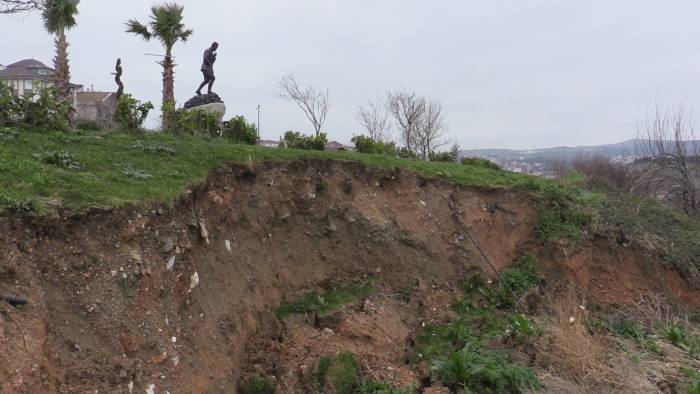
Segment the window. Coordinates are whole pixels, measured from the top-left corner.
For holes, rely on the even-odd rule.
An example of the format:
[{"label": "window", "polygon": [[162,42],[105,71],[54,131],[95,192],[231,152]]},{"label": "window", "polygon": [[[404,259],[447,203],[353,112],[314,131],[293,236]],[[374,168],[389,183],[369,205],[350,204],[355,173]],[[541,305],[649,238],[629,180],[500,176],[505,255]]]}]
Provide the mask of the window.
[{"label": "window", "polygon": [[24,90],[33,90],[33,81],[31,80],[24,80]]}]

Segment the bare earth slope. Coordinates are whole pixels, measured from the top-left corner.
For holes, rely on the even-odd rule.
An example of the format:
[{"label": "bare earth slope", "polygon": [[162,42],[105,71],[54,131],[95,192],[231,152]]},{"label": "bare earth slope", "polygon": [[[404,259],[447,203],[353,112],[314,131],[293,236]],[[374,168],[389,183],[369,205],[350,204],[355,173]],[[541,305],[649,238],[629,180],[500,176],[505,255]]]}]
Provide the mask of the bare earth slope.
[{"label": "bare earth slope", "polygon": [[[92,212],[66,219],[0,218],[0,295],[27,297],[28,304],[18,308],[0,303],[0,393],[110,393],[145,392],[152,384],[156,393],[235,393],[240,379],[251,373],[274,375],[278,380],[278,392],[309,392],[312,364],[324,352],[351,348],[360,356],[365,373],[401,386],[425,385],[425,373],[408,367],[406,351],[415,332],[426,322],[449,318],[450,300],[459,283],[477,272],[488,279],[496,276],[466,235],[465,225],[500,271],[528,252],[535,253],[543,266],[547,292],[553,295],[574,289],[602,306],[634,304],[641,294],[658,293],[693,308],[700,308],[700,293],[689,288],[679,275],[654,263],[652,258],[605,240],[593,240],[580,251],[543,247],[532,235],[539,201],[527,193],[504,190],[467,188],[421,178],[409,172],[373,170],[351,162],[309,160],[249,167],[233,166],[212,173],[206,184],[191,188],[173,207],[137,207],[107,212]],[[375,276],[379,292],[319,323],[297,316],[279,322],[273,312],[280,304],[307,291],[363,281]]]}]

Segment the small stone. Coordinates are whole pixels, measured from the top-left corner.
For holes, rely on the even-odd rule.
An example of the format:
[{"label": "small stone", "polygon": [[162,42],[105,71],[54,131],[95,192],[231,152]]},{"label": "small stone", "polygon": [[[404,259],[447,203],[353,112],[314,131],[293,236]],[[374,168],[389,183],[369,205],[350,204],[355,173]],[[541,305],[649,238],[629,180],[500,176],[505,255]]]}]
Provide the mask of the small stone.
[{"label": "small stone", "polygon": [[172,251],[175,248],[176,244],[176,240],[172,238],[168,238],[165,242],[163,249],[164,254],[165,253],[168,253]]},{"label": "small stone", "polygon": [[326,229],[330,232],[336,232],[337,230],[337,229],[336,225],[332,222],[331,222],[327,225]]},{"label": "small stone", "polygon": [[201,238],[205,241],[206,244],[209,244],[209,233],[206,227],[205,221],[204,219],[200,219],[198,223],[199,225]]},{"label": "small stone", "polygon": [[146,389],[146,394],[155,394],[155,385],[151,383],[151,385],[150,383]]},{"label": "small stone", "polygon": [[139,250],[132,250],[130,253],[130,258],[135,261],[142,261],[142,256]]},{"label": "small stone", "polygon": [[195,288],[199,284],[200,280],[197,272],[193,273],[190,279],[190,291]]},{"label": "small stone", "polygon": [[323,331],[324,334],[329,335],[333,335],[333,333],[334,333],[332,329],[328,328],[324,328]]},{"label": "small stone", "polygon": [[173,269],[175,262],[176,256],[174,255],[170,257],[167,263],[166,268],[169,272],[170,271]]}]

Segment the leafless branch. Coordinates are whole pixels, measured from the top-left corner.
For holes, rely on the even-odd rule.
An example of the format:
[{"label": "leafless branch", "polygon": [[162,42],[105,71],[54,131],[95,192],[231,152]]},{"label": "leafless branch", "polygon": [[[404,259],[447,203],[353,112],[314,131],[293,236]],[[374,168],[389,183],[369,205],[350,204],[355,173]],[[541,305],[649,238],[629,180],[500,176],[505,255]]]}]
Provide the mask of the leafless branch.
[{"label": "leafless branch", "polygon": [[371,99],[367,101],[366,106],[360,105],[357,112],[357,118],[359,122],[367,131],[369,135],[374,141],[381,142],[389,140],[391,136],[391,123],[389,120],[389,114],[385,106],[374,100]]},{"label": "leafless branch", "polygon": [[415,133],[413,133],[413,144],[419,156],[424,159],[428,158],[429,154],[448,143],[444,138],[447,133],[447,127],[443,115],[443,109],[441,103],[437,100],[426,101]]},{"label": "leafless branch", "polygon": [[328,111],[330,107],[329,90],[322,90],[310,85],[302,87],[293,75],[283,76],[279,84],[280,91],[277,95],[282,98],[290,100],[296,103],[298,107],[302,110],[315,129],[316,136],[320,135],[324,123],[325,123]]},{"label": "leafless branch", "polygon": [[424,98],[417,96],[415,92],[404,89],[398,89],[393,91],[388,92],[386,102],[387,111],[392,115],[400,132],[400,143],[407,149],[412,152],[415,150],[414,144],[415,138],[414,136],[417,132],[421,118],[425,110],[426,103]]},{"label": "leafless branch", "polygon": [[665,109],[656,104],[644,124],[638,128],[637,133],[638,150],[645,160],[645,167],[639,179],[632,189],[643,188],[655,196],[666,200],[682,208],[687,212],[698,212],[700,206],[698,187],[698,171],[700,167],[700,147],[695,139],[695,134],[693,122],[689,115],[690,111],[684,108],[679,108],[675,110]]},{"label": "leafless branch", "polygon": [[45,0],[0,0],[0,14],[11,14],[32,11],[39,10],[43,10],[45,6]]}]

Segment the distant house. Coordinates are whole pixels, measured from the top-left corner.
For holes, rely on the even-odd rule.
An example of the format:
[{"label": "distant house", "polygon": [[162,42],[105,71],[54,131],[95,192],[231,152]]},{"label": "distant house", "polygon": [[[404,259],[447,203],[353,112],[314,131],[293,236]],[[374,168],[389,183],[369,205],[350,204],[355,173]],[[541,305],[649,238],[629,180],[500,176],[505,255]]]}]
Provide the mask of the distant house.
[{"label": "distant house", "polygon": [[351,150],[352,148],[341,143],[337,141],[329,141],[325,146],[325,150],[330,151],[342,151]]},{"label": "distant house", "polygon": [[75,118],[78,121],[89,121],[96,122],[104,128],[111,128],[113,125],[114,114],[117,106],[116,92],[81,91],[76,93]]},{"label": "distant house", "polygon": [[259,140],[257,144],[262,146],[267,147],[275,148],[279,147],[281,143],[280,141],[270,140]]},{"label": "distant house", "polygon": [[[14,95],[24,97],[30,97],[44,88],[53,86],[54,74],[54,70],[36,59],[27,59],[5,66],[0,66],[0,82],[10,87]],[[73,95],[73,104],[75,108],[76,93],[83,85],[71,84]]]}]

